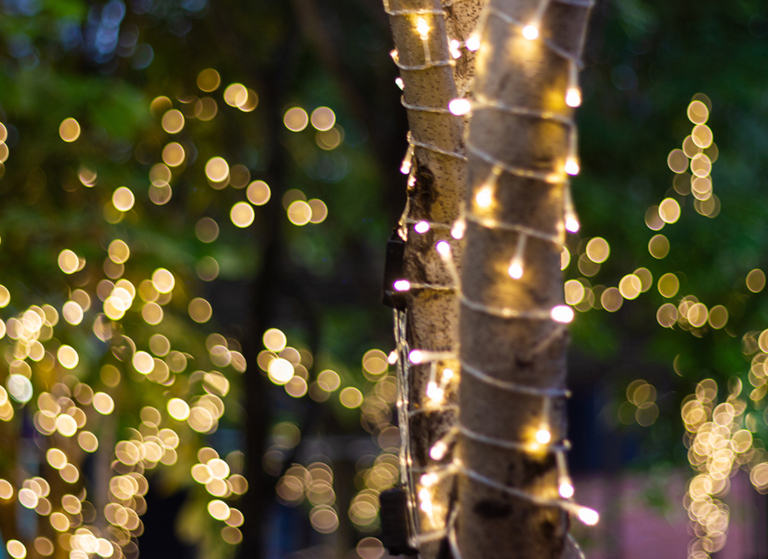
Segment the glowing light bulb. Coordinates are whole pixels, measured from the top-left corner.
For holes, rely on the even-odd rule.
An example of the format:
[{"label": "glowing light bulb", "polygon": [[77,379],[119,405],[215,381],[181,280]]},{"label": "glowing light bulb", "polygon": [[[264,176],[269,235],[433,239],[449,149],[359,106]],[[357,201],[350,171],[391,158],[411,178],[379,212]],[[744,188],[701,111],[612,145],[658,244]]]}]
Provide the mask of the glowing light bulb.
[{"label": "glowing light bulb", "polygon": [[466,228],[466,221],[462,218],[455,221],[451,229],[451,235],[453,238],[458,240],[463,238]]},{"label": "glowing light bulb", "polygon": [[578,517],[584,524],[592,526],[599,522],[599,516],[598,512],[592,509],[585,507],[581,507],[578,512]]},{"label": "glowing light bulb", "polygon": [[555,321],[561,323],[570,323],[574,317],[574,313],[571,307],[564,305],[558,305],[551,310],[551,318]]},{"label": "glowing light bulb", "polygon": [[412,162],[412,153],[409,149],[401,164],[400,171],[401,173],[406,175],[410,173]]},{"label": "glowing light bulb", "polygon": [[457,59],[461,57],[460,47],[461,43],[455,39],[449,42],[449,50],[452,58]]},{"label": "glowing light bulb", "polygon": [[580,167],[578,162],[575,157],[570,156],[566,161],[565,165],[565,169],[566,173],[573,176],[578,175],[580,171]]},{"label": "glowing light bulb", "polygon": [[428,24],[424,18],[420,17],[417,20],[417,30],[423,40],[427,39],[429,34],[430,28]]},{"label": "glowing light bulb", "polygon": [[525,38],[529,40],[536,40],[539,36],[539,31],[537,27],[533,24],[529,24],[523,28],[522,33]]},{"label": "glowing light bulb", "polygon": [[420,221],[415,224],[414,229],[416,233],[422,234],[428,232],[430,228],[430,224],[426,221]]},{"label": "glowing light bulb", "polygon": [[509,275],[514,279],[520,279],[523,274],[523,267],[521,263],[515,259],[513,259],[511,264],[508,270]]},{"label": "glowing light bulb", "polygon": [[451,369],[447,368],[445,370],[444,368],[442,375],[443,381],[448,381],[453,378],[455,372]]},{"label": "glowing light bulb", "polygon": [[538,430],[535,436],[537,442],[542,445],[547,444],[551,441],[551,435],[550,431],[546,428],[542,427],[542,428]]},{"label": "glowing light bulb", "polygon": [[569,499],[573,497],[574,493],[574,488],[572,483],[570,479],[566,477],[560,481],[559,486],[559,493],[561,497],[565,499]]},{"label": "glowing light bulb", "polygon": [[418,350],[412,350],[409,354],[409,361],[413,364],[418,364],[422,363],[424,359],[424,355],[422,351]]},{"label": "glowing light bulb", "polygon": [[445,456],[448,450],[448,445],[443,441],[437,441],[431,448],[429,452],[431,458],[435,460],[442,460]]},{"label": "glowing light bulb", "polygon": [[479,50],[481,41],[479,33],[475,31],[470,36],[465,43],[466,48],[471,51],[475,51]]},{"label": "glowing light bulb", "polygon": [[398,354],[396,350],[392,350],[389,354],[387,358],[388,363],[391,364],[395,364],[398,360]]},{"label": "glowing light bulb", "polygon": [[566,98],[565,100],[567,105],[574,108],[580,106],[582,101],[580,89],[576,87],[569,87],[566,93]]},{"label": "glowing light bulb", "polygon": [[490,186],[486,185],[479,189],[475,196],[475,201],[477,205],[481,208],[488,208],[492,204],[493,200],[493,195],[492,190]]},{"label": "glowing light bulb", "polygon": [[574,233],[578,232],[580,228],[580,224],[578,220],[573,216],[568,216],[565,221],[565,227],[569,232]]},{"label": "glowing light bulb", "polygon": [[409,291],[411,286],[409,281],[404,279],[400,280],[398,280],[394,283],[394,287],[396,291],[402,292]]},{"label": "glowing light bulb", "polygon": [[397,77],[395,80],[396,85],[402,90],[404,90],[404,82],[401,77]]},{"label": "glowing light bulb", "polygon": [[440,255],[444,256],[449,256],[451,253],[451,249],[449,243],[445,241],[441,241],[437,243],[436,248],[436,249]]},{"label": "glowing light bulb", "polygon": [[458,98],[450,101],[448,107],[450,112],[455,115],[460,116],[467,114],[471,111],[472,106],[470,100],[465,98]]},{"label": "glowing light bulb", "polygon": [[423,486],[428,487],[434,486],[439,480],[438,475],[433,472],[429,472],[431,473],[423,474],[420,479],[420,482]]},{"label": "glowing light bulb", "polygon": [[431,400],[433,404],[438,404],[442,402],[444,395],[444,390],[438,387],[437,382],[429,382],[426,391],[427,397]]}]

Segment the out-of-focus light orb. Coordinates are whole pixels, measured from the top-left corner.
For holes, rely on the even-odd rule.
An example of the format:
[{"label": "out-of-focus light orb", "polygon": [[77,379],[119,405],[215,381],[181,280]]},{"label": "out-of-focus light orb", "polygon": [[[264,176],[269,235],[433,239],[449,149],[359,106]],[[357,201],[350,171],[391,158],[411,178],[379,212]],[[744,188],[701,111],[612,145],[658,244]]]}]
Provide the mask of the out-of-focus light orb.
[{"label": "out-of-focus light orb", "polygon": [[66,274],[71,274],[79,270],[80,260],[74,252],[68,249],[60,251],[58,258],[58,264],[61,270]]},{"label": "out-of-focus light orb", "polygon": [[268,373],[270,380],[276,384],[281,385],[285,384],[290,381],[294,374],[294,366],[288,361],[281,358],[271,360],[268,366]]},{"label": "out-of-focus light orb", "polygon": [[275,327],[264,332],[263,339],[264,346],[271,351],[275,352],[279,352],[286,348],[287,339],[284,333]]},{"label": "out-of-focus light orb", "polygon": [[185,123],[185,119],[182,113],[176,109],[166,111],[162,118],[161,123],[162,128],[169,134],[175,134],[181,131],[184,127]]},{"label": "out-of-focus light orb", "polygon": [[207,509],[209,513],[214,519],[222,521],[226,520],[229,516],[230,512],[229,506],[223,501],[219,500],[213,500],[208,503]]},{"label": "out-of-focus light orb", "polygon": [[114,401],[111,396],[105,393],[101,392],[94,393],[92,404],[97,411],[103,415],[107,415],[111,414],[115,407]]},{"label": "out-of-focus light orb", "polygon": [[339,397],[341,403],[345,408],[354,409],[360,407],[363,401],[363,396],[361,391],[354,387],[346,387],[340,392]]},{"label": "out-of-focus light orb", "polygon": [[314,224],[318,224],[323,222],[327,218],[328,214],[328,209],[326,204],[322,200],[316,199],[312,199],[307,202],[311,210],[311,215],[310,222]]},{"label": "out-of-focus light orb", "polygon": [[128,188],[124,186],[121,186],[114,191],[112,198],[112,203],[116,209],[122,212],[126,212],[132,209],[135,202],[135,198],[133,192]]},{"label": "out-of-focus light orb", "polygon": [[308,203],[302,200],[296,200],[291,203],[287,210],[288,220],[295,225],[300,226],[308,224],[312,217],[312,208]]},{"label": "out-of-focus light orb", "polygon": [[206,162],[205,171],[206,175],[211,182],[219,183],[225,181],[229,175],[229,165],[222,157],[213,157]]},{"label": "out-of-focus light orb", "polygon": [[604,263],[608,258],[610,254],[610,247],[607,241],[603,238],[599,237],[595,237],[587,243],[586,254],[589,259],[598,264]]},{"label": "out-of-focus light orb", "polygon": [[169,415],[174,419],[178,421],[184,421],[188,419],[190,414],[190,408],[186,401],[179,398],[173,398],[168,401],[167,408]]},{"label": "out-of-focus light orb", "polygon": [[9,539],[6,545],[6,548],[9,556],[14,559],[23,559],[27,556],[27,552],[26,548],[24,544],[18,540],[12,539]]},{"label": "out-of-focus light orb", "polygon": [[201,242],[210,243],[217,239],[220,231],[217,222],[211,218],[207,217],[202,217],[197,223],[195,227],[195,232],[197,237]]},{"label": "out-of-focus light orb", "polygon": [[539,31],[537,27],[533,25],[528,25],[523,28],[522,33],[525,38],[529,40],[536,40],[539,36]]},{"label": "out-of-focus light orb", "polygon": [[67,369],[73,369],[79,364],[79,356],[76,350],[68,345],[64,344],[59,347],[57,353],[57,357],[60,364]]},{"label": "out-of-focus light orb", "polygon": [[212,308],[210,303],[206,300],[202,298],[193,298],[188,305],[188,311],[191,318],[198,323],[204,323],[209,321],[212,315]]},{"label": "out-of-focus light orb", "polygon": [[336,117],[334,111],[327,107],[318,107],[311,113],[311,124],[319,131],[328,131],[336,124]]},{"label": "out-of-focus light orb", "polygon": [[209,68],[201,71],[197,77],[197,86],[201,91],[209,93],[215,91],[220,86],[221,80],[219,73],[215,69]]},{"label": "out-of-focus light orb", "polygon": [[248,89],[243,85],[239,83],[235,83],[228,85],[224,92],[224,101],[230,106],[239,108],[244,106],[248,100]]},{"label": "out-of-focus light orb", "polygon": [[246,193],[249,202],[257,206],[261,206],[265,204],[270,200],[271,194],[270,188],[265,181],[258,180],[251,183],[248,187]]},{"label": "out-of-focus light orb", "polygon": [[749,272],[746,279],[746,283],[747,287],[750,291],[754,293],[758,293],[763,290],[766,284],[766,278],[765,274],[762,270],[758,269],[754,269]]},{"label": "out-of-focus light orb", "polygon": [[185,151],[182,145],[177,142],[171,142],[164,147],[162,153],[162,158],[165,164],[171,167],[176,167],[182,164],[185,158]]},{"label": "out-of-focus light orb", "polygon": [[658,289],[661,295],[666,298],[671,298],[675,296],[679,290],[680,284],[676,275],[672,273],[667,273],[660,277],[658,284]]},{"label": "out-of-focus light orb", "polygon": [[76,141],[79,137],[81,133],[81,128],[77,120],[73,118],[67,118],[62,121],[59,127],[59,133],[62,140],[69,143]]},{"label": "out-of-focus light orb", "polygon": [[33,393],[33,388],[30,379],[21,374],[12,374],[7,377],[6,384],[7,391],[13,399],[20,403],[25,403],[31,400]]},{"label": "out-of-focus light orb", "polygon": [[299,132],[304,130],[307,126],[309,122],[309,118],[305,110],[300,107],[294,107],[289,109],[288,109],[284,115],[283,122],[287,129],[293,132]]},{"label": "out-of-focus light orb", "polygon": [[169,293],[175,288],[175,279],[172,273],[166,269],[162,268],[157,268],[152,275],[152,282],[156,290],[161,294]]},{"label": "out-of-focus light orb", "polygon": [[234,225],[240,228],[245,228],[251,225],[255,218],[255,213],[252,206],[245,202],[237,202],[232,207],[230,211],[230,218]]},{"label": "out-of-focus light orb", "polygon": [[695,124],[704,124],[708,120],[709,114],[709,109],[702,101],[694,100],[689,105],[687,111],[687,115],[690,121]]}]

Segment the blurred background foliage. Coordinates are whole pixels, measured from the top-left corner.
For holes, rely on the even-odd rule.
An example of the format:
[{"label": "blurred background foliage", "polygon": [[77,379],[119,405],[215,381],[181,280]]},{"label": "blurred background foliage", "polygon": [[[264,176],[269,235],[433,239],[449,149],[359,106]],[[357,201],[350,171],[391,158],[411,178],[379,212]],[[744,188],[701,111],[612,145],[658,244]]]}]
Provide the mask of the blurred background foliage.
[{"label": "blurred background foliage", "polygon": [[[58,380],[73,390],[79,382],[106,391],[101,366],[115,363],[129,380],[114,388],[118,421],[101,423],[103,445],[130,438],[146,405],[164,412],[168,397],[201,394],[189,372],[217,366],[205,342],[216,331],[249,363],[247,372],[221,368],[232,384],[217,432],[182,430],[177,462],[154,471],[140,546],[145,558],[172,550],[191,556],[196,552],[166,539],[177,509],[188,503],[175,525],[181,539],[204,555],[280,556],[304,547],[333,540],[339,556],[376,531],[376,522],[350,522],[350,508],[362,492],[379,490],[393,480],[371,481],[368,473],[389,471],[375,455],[387,449],[389,381],[360,367],[367,350],[392,348],[391,316],[379,302],[385,242],[403,207],[405,179],[397,172],[405,147],[406,118],[398,98],[387,18],[377,0],[294,0],[280,3],[191,0],[3,0],[0,9],[0,120],[7,130],[7,157],[0,171],[0,280],[13,297],[0,314],[5,321],[45,302],[60,310],[77,287],[89,292],[92,302],[81,325],[59,326],[49,346],[72,344],[81,357],[73,380],[57,365]],[[579,280],[572,302],[580,311],[572,327],[572,429],[574,471],[591,472],[626,467],[663,468],[687,463],[680,406],[704,378],[715,380],[723,402],[739,380],[746,409],[740,416],[761,449],[767,432],[760,384],[747,374],[768,320],[768,304],[746,275],[766,266],[766,206],[759,198],[765,186],[768,100],[763,72],[768,24],[765,4],[755,1],[712,3],[617,0],[599,2],[594,12],[582,76],[584,103],[578,113],[582,173],[574,182],[574,196],[583,229],[569,239],[566,280]],[[136,304],[102,342],[92,327],[103,306],[96,292],[101,279],[119,277],[106,256],[110,241],[120,238],[131,248],[124,275],[137,286],[161,266],[174,272],[176,286],[160,326],[149,325]],[[221,524],[206,513],[207,492],[188,477],[199,447],[210,447],[238,464],[250,487],[236,505],[244,514],[243,543],[234,547],[221,540]],[[672,171],[666,159],[692,132],[687,110],[695,94],[708,108],[716,148],[708,148],[714,196],[695,204],[689,177]],[[195,361],[172,387],[141,380],[124,356],[123,334],[145,351],[151,335],[160,332]],[[306,352],[308,395],[292,397],[266,375],[263,333],[279,327],[291,346]],[[296,507],[308,493],[309,485],[292,493],[284,489],[319,463],[330,465],[338,529],[326,537],[309,518],[320,505]],[[41,382],[27,407],[15,403],[15,421],[0,424],[4,450],[16,438],[47,445],[29,430],[39,391],[53,388]],[[260,179],[270,185],[270,201],[252,206],[253,223],[238,227],[229,214],[235,204],[249,201],[248,185]],[[321,223],[296,224],[287,206],[301,200],[323,200],[329,215]],[[710,311],[719,304],[727,310],[727,323],[688,321],[692,295]],[[639,269],[643,291],[635,298],[604,294]],[[189,318],[188,304],[196,296],[211,302],[214,318],[203,324]],[[56,260],[64,248],[85,259],[85,268],[67,277]],[[319,107],[331,108],[336,121],[327,131],[301,121]],[[228,161],[228,181],[216,183],[205,166],[215,156]],[[136,201],[128,211],[117,211],[112,195],[120,185],[131,189]],[[66,118],[76,118],[81,131],[75,142],[63,142],[58,128]],[[170,141],[183,148],[183,162],[157,168]],[[312,388],[326,368],[340,375],[336,391]],[[349,409],[339,396],[345,387],[361,389],[363,404]],[[659,293],[658,280],[673,273],[680,285],[668,298]],[[654,211],[667,197],[677,202],[679,221]],[[162,118],[171,110],[180,111],[183,128],[172,134]],[[221,85],[198,87],[201,70],[215,68]],[[590,255],[589,240],[603,238],[611,256]],[[217,222],[215,242],[200,231],[202,217]],[[228,85],[240,83],[247,97],[227,103]],[[15,454],[3,452],[4,473],[15,467]],[[3,383],[10,372],[7,349],[0,371]],[[750,461],[766,461],[759,451]]]}]

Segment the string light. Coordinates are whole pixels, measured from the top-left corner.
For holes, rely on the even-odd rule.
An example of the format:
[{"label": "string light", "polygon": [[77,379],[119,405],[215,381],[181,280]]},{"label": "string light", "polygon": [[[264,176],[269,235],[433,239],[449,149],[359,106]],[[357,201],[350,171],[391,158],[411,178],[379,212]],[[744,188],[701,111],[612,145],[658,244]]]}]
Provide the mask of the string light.
[{"label": "string light", "polygon": [[581,92],[578,82],[578,66],[571,60],[569,64],[569,85],[566,91],[566,104],[570,107],[575,108],[580,106],[582,101]]},{"label": "string light", "polygon": [[417,222],[414,227],[414,229],[417,233],[422,234],[427,233],[430,229],[430,223],[422,220],[422,221]]},{"label": "string light", "polygon": [[572,192],[570,182],[567,182],[564,187],[564,221],[566,230],[572,233],[578,232],[580,228],[580,224],[574,206],[572,199]]},{"label": "string light", "polygon": [[[464,116],[478,109],[498,110],[521,116],[559,122],[569,130],[569,145],[563,168],[548,170],[508,165],[466,141],[466,151],[490,164],[489,175],[472,195],[476,212],[461,213],[452,225],[436,224],[426,220],[404,220],[420,235],[432,229],[449,229],[452,239],[463,239],[468,220],[485,228],[517,231],[517,244],[507,271],[512,279],[521,279],[524,273],[525,249],[529,237],[549,243],[559,250],[563,247],[562,231],[577,232],[580,226],[573,205],[568,175],[578,175],[580,168],[576,147],[575,123],[568,115],[504,105],[500,102],[483,98],[475,93],[475,99],[460,98],[451,100],[446,107],[431,107],[402,102],[408,110]],[[545,506],[558,506],[590,525],[600,520],[597,511],[570,502],[575,491],[566,467],[564,452],[570,447],[567,441],[554,441],[549,419],[552,399],[569,395],[566,389],[532,387],[495,378],[462,361],[461,370],[490,385],[507,390],[542,398],[543,411],[540,424],[529,441],[510,441],[497,439],[473,432],[459,422],[429,448],[429,457],[440,462],[445,459],[457,434],[485,443],[529,453],[554,452],[557,458],[559,499],[547,499],[497,482],[467,468],[456,458],[451,459],[447,468],[427,471],[419,478],[418,507],[434,523],[437,509],[431,489],[446,476],[459,473],[517,497]],[[501,221],[487,214],[495,204],[499,178],[502,172],[563,186],[563,217],[556,234]],[[569,80],[564,96],[567,107],[578,107],[581,103],[581,92],[578,82],[578,70],[583,66],[580,60],[551,41],[541,37],[540,24],[551,0],[542,0],[528,24],[523,25],[507,15],[492,9],[485,9],[476,28],[465,43],[448,39],[448,52],[452,60],[432,61],[428,41],[430,28],[425,17],[415,17],[415,28],[423,42],[424,64],[407,66],[401,65],[396,50],[392,57],[401,70],[421,70],[431,67],[450,64],[461,56],[461,46],[476,52],[480,47],[487,18],[490,14],[518,27],[527,40],[539,39],[554,53],[567,59],[569,64]],[[408,348],[406,340],[407,311],[396,311],[396,333],[398,349],[406,357],[398,360],[402,386],[408,386],[409,366],[430,363],[430,370],[426,390],[427,406],[408,410],[407,390],[399,390],[398,411],[407,418],[414,414],[457,411],[456,405],[442,405],[450,383],[457,375],[450,367],[443,368],[438,380],[439,362],[458,359],[455,352]],[[489,305],[468,299],[462,292],[449,241],[441,240],[434,246],[451,275],[453,286],[437,286],[414,283],[404,279],[395,283],[407,290],[422,288],[453,289],[458,293],[461,305],[470,310],[510,319],[551,321],[555,323],[548,335],[531,350],[534,356],[562,335],[565,325],[573,320],[574,310],[567,305],[521,310],[510,307]],[[444,529],[413,535],[412,543],[432,541],[448,536],[454,557],[461,558],[456,540],[455,525],[459,505],[452,507]],[[467,156],[415,139],[408,133],[409,149],[401,167],[402,172],[409,175],[409,187],[416,179],[412,172],[412,159],[416,147],[465,161]],[[401,445],[401,465],[404,479],[409,480],[410,446],[404,441]],[[427,10],[400,10],[389,15],[426,15],[438,12]],[[401,426],[404,430],[402,441],[408,440],[408,420],[401,415]],[[587,7],[592,6],[582,0],[552,0]]]},{"label": "string light", "polygon": [[508,274],[514,279],[520,279],[523,275],[523,255],[527,237],[523,234],[519,234],[515,253],[508,269]]}]

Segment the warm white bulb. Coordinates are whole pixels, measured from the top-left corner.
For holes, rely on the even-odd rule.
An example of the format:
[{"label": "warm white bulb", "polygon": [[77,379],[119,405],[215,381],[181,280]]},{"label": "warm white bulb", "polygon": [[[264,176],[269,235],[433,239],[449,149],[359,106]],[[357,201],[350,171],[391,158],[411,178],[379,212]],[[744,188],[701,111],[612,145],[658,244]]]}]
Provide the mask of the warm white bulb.
[{"label": "warm white bulb", "polygon": [[447,256],[451,254],[451,249],[449,243],[445,241],[441,241],[437,243],[436,248],[439,254],[443,256]]},{"label": "warm white bulb", "polygon": [[582,101],[581,96],[580,90],[575,87],[571,87],[567,89],[566,98],[566,104],[571,107],[579,107]]},{"label": "warm white bulb", "polygon": [[396,291],[402,292],[409,291],[411,286],[409,281],[404,279],[400,280],[398,280],[394,283],[394,287]]},{"label": "warm white bulb", "polygon": [[419,17],[417,21],[417,30],[420,35],[422,39],[427,39],[430,29],[429,25],[424,18]]},{"label": "warm white bulb", "polygon": [[522,33],[525,38],[529,40],[533,40],[537,39],[539,35],[539,31],[537,27],[531,24],[524,27]]},{"label": "warm white bulb", "polygon": [[459,41],[454,39],[449,42],[449,48],[452,58],[457,59],[461,57],[461,53],[459,49],[461,44]]},{"label": "warm white bulb", "polygon": [[396,350],[392,350],[389,354],[387,358],[388,363],[393,365],[394,364],[398,361],[398,354]]},{"label": "warm white bulb", "polygon": [[433,382],[429,382],[427,386],[426,392],[427,396],[434,404],[438,404],[442,402],[444,395],[444,390],[438,387],[437,383]]},{"label": "warm white bulb", "polygon": [[431,448],[429,453],[431,458],[435,460],[439,460],[443,459],[446,453],[447,453],[448,447],[446,443],[442,441],[438,441],[438,442],[434,444]]},{"label": "warm white bulb", "polygon": [[420,482],[424,487],[430,487],[436,484],[439,480],[437,474],[433,472],[421,475]]},{"label": "warm white bulb", "polygon": [[565,226],[566,230],[572,233],[578,232],[580,228],[580,223],[575,217],[570,217],[565,220]]},{"label": "warm white bulb", "polygon": [[420,221],[415,224],[414,228],[415,232],[419,233],[420,234],[426,233],[430,228],[430,224],[426,221]]},{"label": "warm white bulb", "polygon": [[543,428],[536,432],[536,438],[535,436],[537,442],[542,445],[547,444],[551,441],[551,434],[549,430],[545,428]]},{"label": "warm white bulb", "polygon": [[573,497],[574,493],[574,488],[571,482],[567,480],[564,481],[559,484],[559,493],[561,497],[565,499],[569,499]]},{"label": "warm white bulb", "polygon": [[578,515],[579,519],[585,524],[591,526],[597,524],[599,521],[599,515],[597,511],[585,507],[579,508]]},{"label": "warm white bulb", "polygon": [[411,169],[411,159],[410,157],[406,157],[402,162],[400,170],[401,173],[405,175],[409,174]]},{"label": "warm white bulb", "polygon": [[570,323],[574,317],[574,313],[572,308],[566,305],[558,305],[551,310],[551,317],[554,321],[562,323]]},{"label": "warm white bulb", "polygon": [[492,204],[493,200],[493,195],[492,190],[489,186],[485,186],[478,190],[475,196],[475,201],[477,205],[481,208],[488,208]]},{"label": "warm white bulb", "polygon": [[580,167],[578,161],[573,157],[569,157],[566,162],[565,169],[566,173],[573,176],[578,175],[580,171]]},{"label": "warm white bulb", "polygon": [[444,381],[447,381],[453,378],[455,372],[451,369],[447,368],[443,370],[442,377]]},{"label": "warm white bulb", "polygon": [[466,228],[466,221],[463,219],[459,219],[454,222],[451,231],[451,235],[453,238],[458,240],[463,238]]},{"label": "warm white bulb", "polygon": [[409,361],[413,364],[419,364],[423,362],[424,356],[423,352],[419,350],[412,350],[409,354]]},{"label": "warm white bulb", "polygon": [[397,77],[395,80],[396,85],[402,90],[404,90],[404,82],[401,77]]},{"label": "warm white bulb", "polygon": [[514,279],[520,279],[523,274],[523,269],[522,264],[518,262],[513,260],[508,270],[509,275]]},{"label": "warm white bulb", "polygon": [[466,48],[471,51],[475,51],[479,50],[481,41],[479,33],[473,32],[470,36],[465,43]]},{"label": "warm white bulb", "polygon": [[467,114],[471,111],[471,103],[469,99],[463,98],[458,98],[450,101],[448,107],[450,112],[455,115],[460,116]]}]

